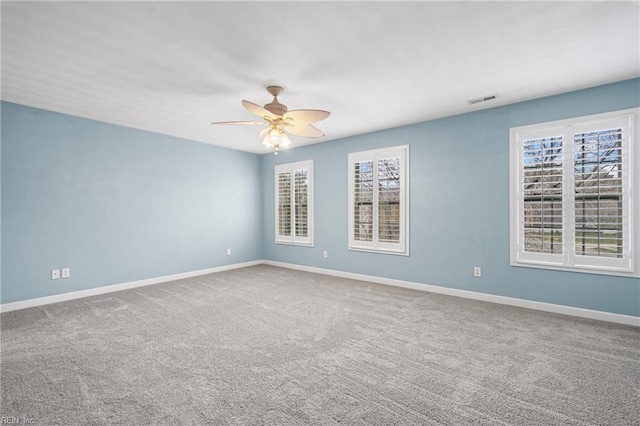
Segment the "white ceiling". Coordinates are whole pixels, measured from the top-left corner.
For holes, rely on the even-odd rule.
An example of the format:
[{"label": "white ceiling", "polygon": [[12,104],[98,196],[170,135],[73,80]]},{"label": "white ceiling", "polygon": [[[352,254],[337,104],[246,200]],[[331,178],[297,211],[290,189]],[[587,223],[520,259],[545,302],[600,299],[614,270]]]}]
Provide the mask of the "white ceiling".
[{"label": "white ceiling", "polygon": [[[312,108],[331,110],[331,117],[317,124],[327,136],[316,140],[292,137],[293,147],[579,89],[640,76],[640,2],[173,2],[2,2],[2,100],[257,153],[269,152],[257,141],[258,126],[211,126],[212,121],[254,119],[241,105],[242,98],[262,105],[272,100],[264,87],[275,83],[286,89],[279,99],[291,109]],[[466,100],[498,93],[498,100],[471,106]]]}]

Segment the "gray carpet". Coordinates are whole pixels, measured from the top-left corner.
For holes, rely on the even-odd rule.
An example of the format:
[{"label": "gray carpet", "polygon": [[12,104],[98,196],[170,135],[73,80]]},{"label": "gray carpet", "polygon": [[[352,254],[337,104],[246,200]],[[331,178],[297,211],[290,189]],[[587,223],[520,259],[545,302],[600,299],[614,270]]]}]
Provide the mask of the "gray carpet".
[{"label": "gray carpet", "polygon": [[630,327],[283,269],[262,265],[9,313],[1,315],[1,416],[32,420],[35,425],[155,424],[160,425],[336,425],[488,424],[535,425],[640,425],[640,329]]}]

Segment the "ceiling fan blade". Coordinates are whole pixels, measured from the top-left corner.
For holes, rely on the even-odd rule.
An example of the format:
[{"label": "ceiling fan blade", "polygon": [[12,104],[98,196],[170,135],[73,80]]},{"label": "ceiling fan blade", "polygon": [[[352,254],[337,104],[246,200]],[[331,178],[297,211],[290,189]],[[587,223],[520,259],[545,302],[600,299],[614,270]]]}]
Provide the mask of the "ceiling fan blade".
[{"label": "ceiling fan blade", "polygon": [[267,119],[272,120],[276,118],[276,116],[266,109],[258,105],[248,101],[242,100],[242,105],[250,112],[258,116]]},{"label": "ceiling fan blade", "polygon": [[283,122],[287,125],[283,128],[291,134],[298,136],[314,138],[320,137],[324,136],[323,132],[317,128],[309,124],[300,124],[296,122],[293,123]]},{"label": "ceiling fan blade", "polygon": [[284,120],[290,119],[296,122],[309,124],[317,122],[327,118],[330,114],[330,112],[322,110],[304,109],[300,110],[295,110],[289,111],[283,115]]},{"label": "ceiling fan blade", "polygon": [[267,123],[263,121],[262,122],[256,121],[228,121],[226,122],[216,122],[210,123],[215,125],[219,124],[228,125],[263,125]]}]

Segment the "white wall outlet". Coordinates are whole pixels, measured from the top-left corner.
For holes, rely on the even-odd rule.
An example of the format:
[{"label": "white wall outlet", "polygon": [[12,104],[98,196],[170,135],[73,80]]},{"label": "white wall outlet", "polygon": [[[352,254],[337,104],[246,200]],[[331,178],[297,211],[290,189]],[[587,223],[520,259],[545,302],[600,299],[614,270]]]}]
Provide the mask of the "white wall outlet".
[{"label": "white wall outlet", "polygon": [[476,265],[473,269],[474,277],[481,277],[481,267],[477,266]]},{"label": "white wall outlet", "polygon": [[60,277],[60,269],[54,269],[52,270],[51,271],[51,279],[54,280],[59,279]]},{"label": "white wall outlet", "polygon": [[232,248],[228,248],[226,251],[226,255],[229,256],[230,256],[232,252],[231,249]]},{"label": "white wall outlet", "polygon": [[323,251],[323,258],[326,258],[324,259],[328,258],[328,251],[324,250],[326,251]]},{"label": "white wall outlet", "polygon": [[70,276],[70,268],[62,268],[61,273],[62,275],[60,276],[64,279],[65,278],[69,278]]}]

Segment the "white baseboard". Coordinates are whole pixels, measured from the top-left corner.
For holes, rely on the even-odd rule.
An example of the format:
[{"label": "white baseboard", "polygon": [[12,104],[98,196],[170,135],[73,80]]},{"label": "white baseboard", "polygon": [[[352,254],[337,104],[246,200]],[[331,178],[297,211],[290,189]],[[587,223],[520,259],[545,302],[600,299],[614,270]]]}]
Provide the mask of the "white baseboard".
[{"label": "white baseboard", "polygon": [[281,262],[266,260],[262,263],[269,265],[327,275],[370,282],[454,296],[501,304],[572,316],[629,325],[640,327],[640,317],[606,312],[528,300],[482,293],[439,286],[392,279],[327,269]]},{"label": "white baseboard", "polygon": [[0,304],[0,313],[7,312],[71,300],[114,292],[171,281],[235,269],[256,265],[264,263],[261,259],[255,261],[245,262],[182,273],[175,274],[130,282],[99,287],[90,289],[59,294],[10,303]]},{"label": "white baseboard", "polygon": [[549,312],[640,327],[640,317],[626,315],[521,299],[425,284],[334,270],[268,260],[252,261],[165,276],[83,290],[4,304],[0,304],[0,313],[66,301],[124,290],[171,281],[251,266],[263,264],[316,273],[350,279],[365,281],[381,284],[483,301]]}]

